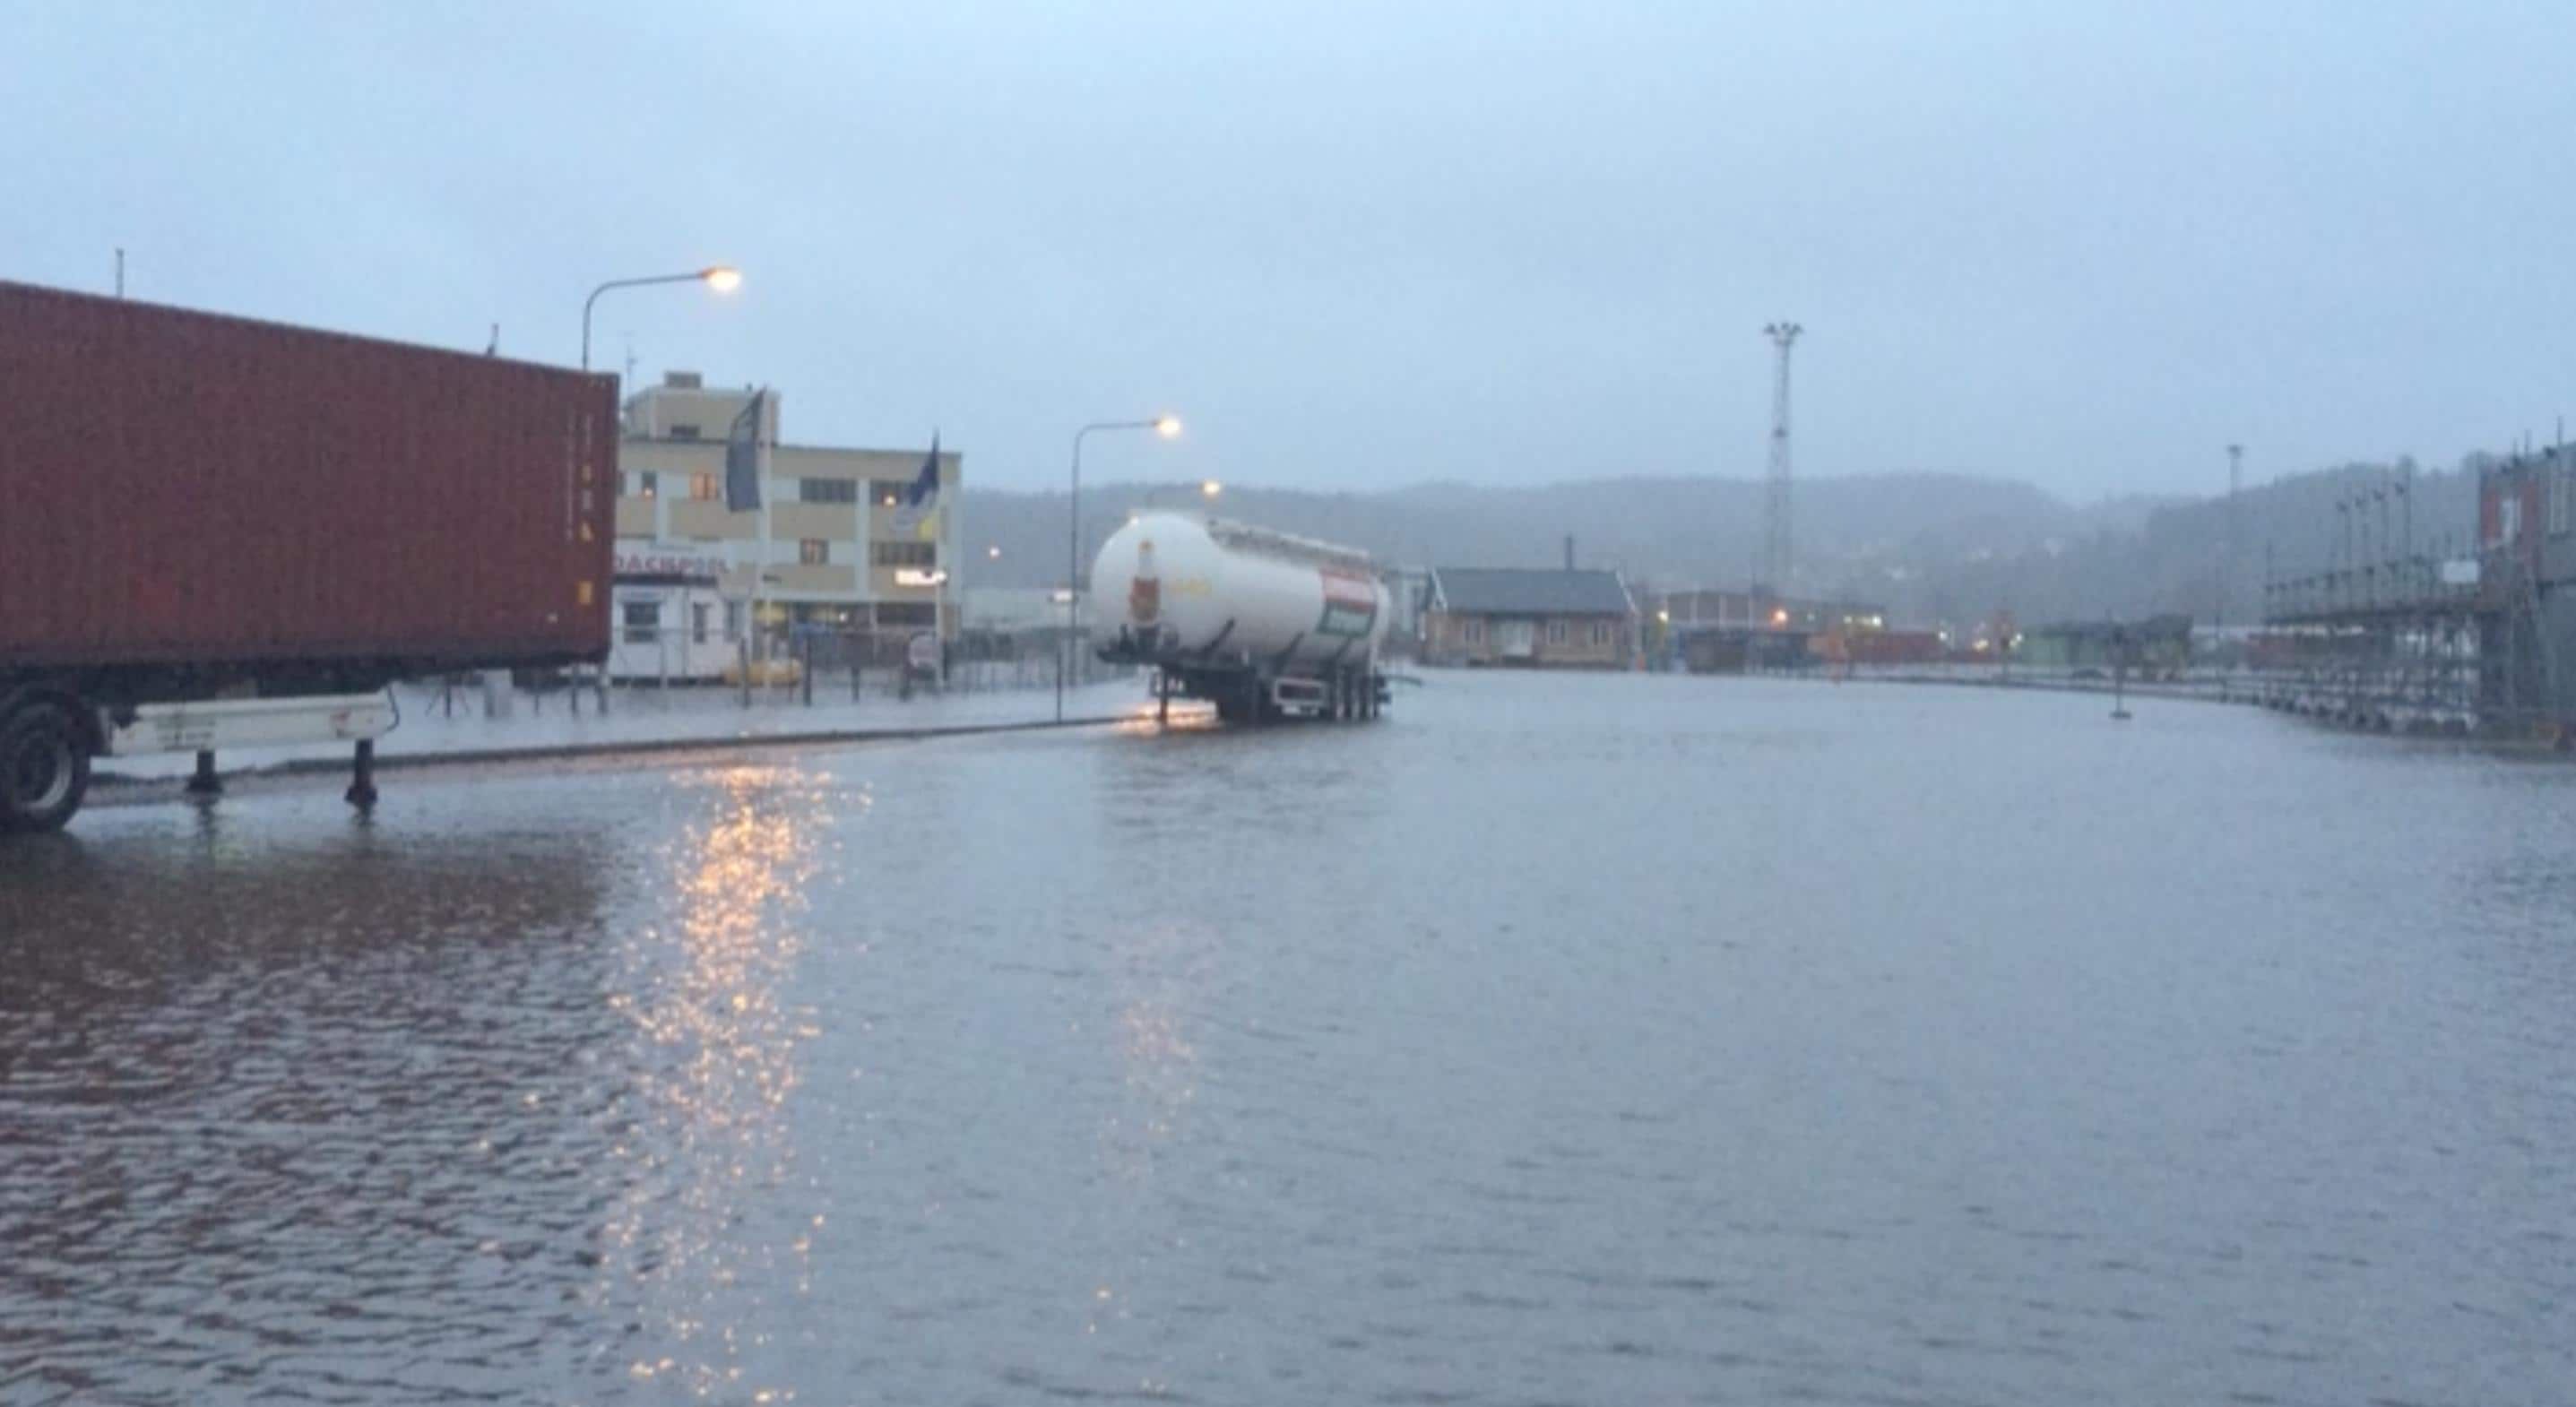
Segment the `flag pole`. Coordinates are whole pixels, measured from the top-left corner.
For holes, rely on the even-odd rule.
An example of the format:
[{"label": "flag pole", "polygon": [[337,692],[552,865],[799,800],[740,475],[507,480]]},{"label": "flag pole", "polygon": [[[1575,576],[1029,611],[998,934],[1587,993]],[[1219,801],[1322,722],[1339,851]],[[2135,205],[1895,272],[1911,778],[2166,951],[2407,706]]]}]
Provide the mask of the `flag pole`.
[{"label": "flag pole", "polygon": [[[949,681],[949,638],[945,613],[946,601],[953,599],[960,603],[960,635],[962,641],[963,585],[957,574],[963,563],[953,548],[959,504],[951,498],[943,473],[941,486],[939,531],[934,538],[935,568],[939,573],[940,592],[934,606],[934,633],[941,642],[940,665],[940,690],[945,694]],[[940,468],[934,457],[934,472]]]},{"label": "flag pole", "polygon": [[767,408],[764,389],[755,398],[753,428],[757,468],[758,544],[754,583],[751,633],[759,663],[755,666],[766,679],[768,651],[760,645],[759,630],[767,596],[766,585],[772,552],[770,498],[773,447],[766,432]]}]

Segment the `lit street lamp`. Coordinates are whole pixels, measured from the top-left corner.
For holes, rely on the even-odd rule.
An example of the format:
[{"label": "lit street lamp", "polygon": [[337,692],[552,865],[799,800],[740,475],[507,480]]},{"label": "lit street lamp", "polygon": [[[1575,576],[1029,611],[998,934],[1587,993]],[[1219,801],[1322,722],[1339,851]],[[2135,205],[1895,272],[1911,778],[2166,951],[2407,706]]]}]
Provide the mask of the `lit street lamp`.
[{"label": "lit street lamp", "polygon": [[1181,426],[1177,418],[1168,414],[1145,420],[1087,423],[1074,435],[1071,461],[1066,606],[1066,640],[1058,655],[1055,706],[1055,721],[1063,722],[1067,659],[1074,648],[1078,630],[1080,520],[1079,505],[1081,456],[1084,438],[1096,431],[1150,430],[1167,439],[1178,436]]},{"label": "lit street lamp", "polygon": [[691,272],[608,281],[596,287],[585,301],[582,325],[581,368],[588,371],[593,306],[602,294],[613,289],[653,285],[696,282],[702,283],[715,292],[725,294],[735,291],[741,285],[742,275],[738,269],[725,265],[715,265]]},{"label": "lit street lamp", "polygon": [[[1223,486],[1218,480],[1207,479],[1195,484],[1195,489],[1202,499],[1212,503],[1222,494]],[[1153,508],[1166,492],[1177,492],[1181,489],[1176,486],[1158,485],[1148,489],[1144,507]]]}]

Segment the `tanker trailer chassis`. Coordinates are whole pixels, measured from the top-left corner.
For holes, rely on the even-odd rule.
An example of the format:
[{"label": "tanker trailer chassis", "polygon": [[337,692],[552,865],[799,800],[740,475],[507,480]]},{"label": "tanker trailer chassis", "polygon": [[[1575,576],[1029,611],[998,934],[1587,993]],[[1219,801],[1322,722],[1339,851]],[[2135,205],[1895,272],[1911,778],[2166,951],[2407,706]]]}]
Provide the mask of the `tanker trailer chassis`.
[{"label": "tanker trailer chassis", "polygon": [[1168,721],[1169,700],[1175,696],[1212,702],[1221,721],[1232,723],[1268,723],[1300,718],[1327,721],[1354,721],[1378,718],[1389,694],[1387,679],[1366,661],[1317,673],[1267,674],[1251,664],[1228,668],[1144,659],[1117,653],[1114,648],[1100,652],[1110,662],[1157,664],[1155,689],[1159,721]]}]

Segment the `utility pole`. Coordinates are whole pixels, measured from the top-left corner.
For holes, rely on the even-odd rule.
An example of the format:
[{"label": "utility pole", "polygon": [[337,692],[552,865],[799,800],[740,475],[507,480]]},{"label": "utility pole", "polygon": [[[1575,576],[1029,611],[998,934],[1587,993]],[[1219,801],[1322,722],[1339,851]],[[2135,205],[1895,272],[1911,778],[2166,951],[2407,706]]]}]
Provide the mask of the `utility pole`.
[{"label": "utility pole", "polygon": [[2242,444],[2231,443],[2226,446],[2229,462],[2228,494],[2222,533],[2221,554],[2217,576],[2217,599],[2214,624],[2222,644],[2227,621],[2232,573],[2239,542]]},{"label": "utility pole", "polygon": [[1764,331],[1777,349],[1772,424],[1766,488],[1766,531],[1764,571],[1773,600],[1785,599],[1794,564],[1791,516],[1792,459],[1791,432],[1791,352],[1803,328],[1794,322],[1780,321],[1765,326]]}]

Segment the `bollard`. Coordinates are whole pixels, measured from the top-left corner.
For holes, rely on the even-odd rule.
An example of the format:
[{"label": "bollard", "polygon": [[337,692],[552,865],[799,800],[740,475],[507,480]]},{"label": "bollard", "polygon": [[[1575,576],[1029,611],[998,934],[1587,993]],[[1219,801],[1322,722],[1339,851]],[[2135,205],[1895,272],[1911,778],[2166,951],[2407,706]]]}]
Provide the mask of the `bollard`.
[{"label": "bollard", "polygon": [[212,797],[221,795],[224,789],[216,770],[216,754],[211,750],[198,750],[195,755],[195,770],[185,789],[188,794],[196,796]]}]

